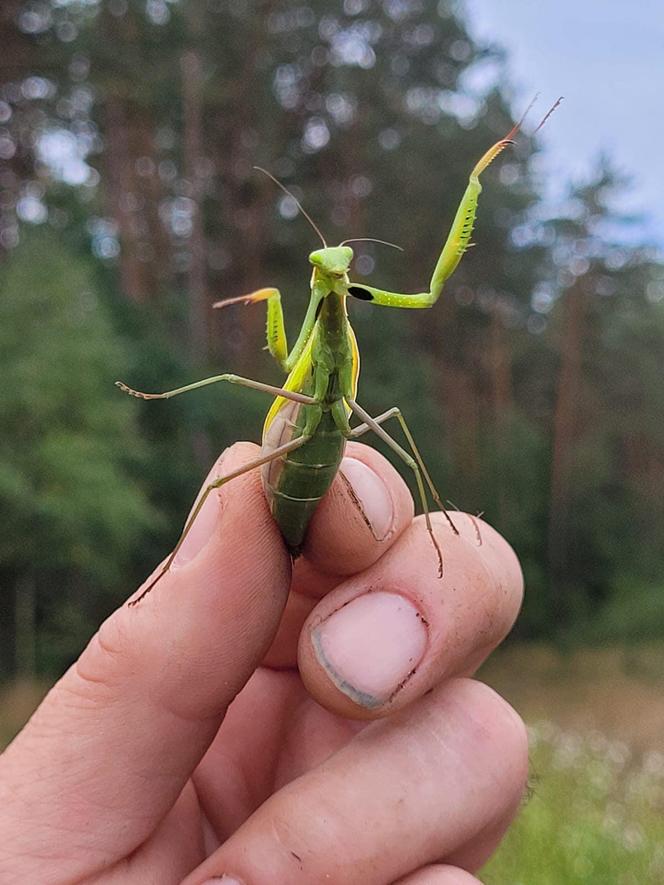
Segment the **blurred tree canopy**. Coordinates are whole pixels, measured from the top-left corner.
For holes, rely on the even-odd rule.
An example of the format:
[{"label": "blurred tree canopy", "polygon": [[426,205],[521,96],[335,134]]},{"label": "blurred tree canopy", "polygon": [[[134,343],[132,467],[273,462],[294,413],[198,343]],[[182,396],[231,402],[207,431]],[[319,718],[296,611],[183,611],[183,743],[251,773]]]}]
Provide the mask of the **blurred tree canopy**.
[{"label": "blurred tree canopy", "polygon": [[[29,231],[0,268],[0,370],[4,379],[0,392],[0,409],[4,432],[0,441],[0,499],[5,530],[0,541],[0,560],[5,578],[16,583],[18,606],[39,587],[40,610],[57,616],[69,607],[83,624],[89,611],[88,589],[91,585],[97,593],[118,586],[131,562],[134,538],[150,531],[158,516],[135,478],[147,452],[130,405],[117,397],[108,383],[108,372],[126,366],[128,358],[95,291],[90,259],[68,254],[52,230]],[[34,644],[36,637],[25,636],[18,645]]]},{"label": "blurred tree canopy", "polygon": [[[354,276],[407,291],[425,286],[473,163],[512,124],[509,82],[501,49],[477,44],[467,31],[462,6],[452,0],[327,0],[6,0],[0,11],[0,188],[0,356],[4,377],[0,400],[0,501],[6,528],[1,547],[3,670],[62,668],[85,639],[91,626],[173,545],[188,504],[216,451],[238,437],[257,440],[265,399],[248,391],[214,389],[163,404],[123,401],[111,383],[119,376],[144,389],[165,389],[223,368],[274,382],[280,377],[263,351],[263,313],[249,308],[213,314],[211,302],[265,285],[280,286],[292,338],[307,300],[308,254],[318,243],[291,200],[251,168],[266,166],[302,199],[329,241],[370,236],[397,242],[404,254],[376,244],[357,244]],[[476,241],[432,313],[384,311],[360,303],[350,306],[362,353],[361,399],[373,412],[401,404],[437,483],[459,508],[480,511],[513,542],[524,564],[529,592],[518,630],[522,636],[584,636],[600,620],[614,634],[626,592],[643,601],[651,619],[664,557],[664,432],[660,370],[664,353],[664,270],[651,249],[637,244],[613,206],[624,181],[600,158],[594,179],[572,188],[561,217],[547,217],[530,159],[536,146],[526,136],[485,175]]]}]

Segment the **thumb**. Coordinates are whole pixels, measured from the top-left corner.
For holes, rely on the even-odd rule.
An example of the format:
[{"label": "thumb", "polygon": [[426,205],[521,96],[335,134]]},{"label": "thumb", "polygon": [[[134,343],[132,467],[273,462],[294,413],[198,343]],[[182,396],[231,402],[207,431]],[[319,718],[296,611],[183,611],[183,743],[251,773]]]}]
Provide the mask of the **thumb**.
[{"label": "thumb", "polygon": [[[105,622],[76,663],[55,686],[24,731],[2,757],[0,774],[15,807],[0,820],[0,844],[8,839],[17,851],[31,852],[35,844],[49,846],[57,836],[58,857],[70,859],[67,881],[92,875],[96,858],[108,865],[141,844],[172,805],[216,733],[226,709],[257,666],[274,636],[289,591],[290,561],[266,503],[256,469],[210,494],[173,567],[135,607],[124,605]],[[205,482],[237,470],[258,456],[257,447],[243,442],[226,451]]]}]

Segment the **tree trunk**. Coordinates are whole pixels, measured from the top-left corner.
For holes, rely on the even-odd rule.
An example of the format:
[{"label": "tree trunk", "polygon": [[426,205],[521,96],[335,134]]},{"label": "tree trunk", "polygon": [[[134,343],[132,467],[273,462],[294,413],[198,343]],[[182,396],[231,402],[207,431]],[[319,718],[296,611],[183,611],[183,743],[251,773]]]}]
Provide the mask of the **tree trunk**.
[{"label": "tree trunk", "polygon": [[43,48],[33,39],[19,30],[17,23],[23,0],[4,0],[0,5],[0,82],[5,89],[8,85],[7,96],[12,112],[11,119],[3,126],[14,143],[14,152],[12,156],[4,156],[0,164],[2,178],[0,189],[0,262],[16,243],[17,230],[16,205],[23,183],[34,176],[34,154],[31,140],[25,137],[25,133],[34,128],[35,112],[30,103],[19,100],[20,93],[9,99],[12,81],[20,81],[37,69],[41,72],[50,72],[52,64]]},{"label": "tree trunk", "polygon": [[[190,356],[193,364],[206,364],[209,344],[208,323],[208,301],[203,203],[205,192],[203,131],[203,69],[201,57],[194,38],[191,47],[182,54],[180,62],[182,81],[183,113],[184,126],[183,144],[184,175],[189,183],[189,195],[192,202],[192,227],[189,242],[189,264],[187,272],[187,281],[189,312]],[[190,36],[195,37],[199,30],[200,20],[194,19],[198,12],[198,3],[190,2]]]},{"label": "tree trunk", "polygon": [[[492,311],[490,337],[489,363],[491,382],[493,440],[496,453],[496,460],[500,468],[508,462],[510,442],[509,437],[513,398],[510,354],[501,312],[497,304]],[[498,525],[503,526],[509,509],[508,501],[509,489],[502,476],[498,475],[496,479],[498,512],[496,516]]]},{"label": "tree trunk", "polygon": [[569,523],[571,500],[571,470],[573,463],[573,449],[577,431],[581,385],[584,325],[585,321],[585,296],[578,285],[564,295],[561,359],[554,414],[552,462],[551,467],[551,492],[548,539],[548,558],[551,584],[554,594],[554,600],[560,620],[564,621],[569,614],[568,583],[568,571],[570,542]]},{"label": "tree trunk", "polygon": [[148,297],[144,280],[143,268],[139,259],[139,247],[134,205],[135,195],[134,157],[132,156],[127,101],[115,94],[109,92],[105,104],[105,136],[108,147],[105,153],[107,168],[107,196],[110,212],[117,225],[121,251],[119,261],[121,289],[124,295],[131,300],[141,302]]},{"label": "tree trunk", "polygon": [[[183,112],[183,174],[189,185],[189,196],[192,202],[191,229],[189,240],[189,262],[186,275],[189,327],[189,355],[192,366],[206,366],[209,356],[210,334],[210,310],[207,273],[207,253],[204,220],[204,202],[206,187],[203,122],[204,114],[203,79],[203,62],[200,47],[205,11],[199,0],[190,0],[185,9],[189,46],[180,56]],[[195,458],[200,465],[208,465],[212,459],[212,449],[210,440],[203,427],[195,426],[191,428],[191,442]]]},{"label": "tree trunk", "polygon": [[446,435],[451,453],[451,460],[456,478],[455,487],[464,489],[464,507],[479,500],[480,461],[478,440],[480,419],[479,410],[479,402],[472,375],[467,369],[457,366],[443,358],[440,361],[441,396]]}]

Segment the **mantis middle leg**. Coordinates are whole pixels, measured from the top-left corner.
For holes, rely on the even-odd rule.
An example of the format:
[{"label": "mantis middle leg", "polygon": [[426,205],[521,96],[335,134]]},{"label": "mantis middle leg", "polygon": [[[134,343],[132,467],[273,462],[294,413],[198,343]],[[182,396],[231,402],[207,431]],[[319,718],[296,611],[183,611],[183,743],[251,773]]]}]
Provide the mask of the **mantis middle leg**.
[{"label": "mantis middle leg", "polygon": [[139,391],[129,387],[123,382],[116,380],[115,384],[124,392],[132,396],[145,400],[158,399],[167,399],[186,392],[218,382],[226,382],[254,389],[271,394],[276,397],[280,397],[308,405],[316,405],[317,399],[301,393],[274,386],[232,374],[227,373],[208,378],[176,389],[160,393],[148,393]]}]

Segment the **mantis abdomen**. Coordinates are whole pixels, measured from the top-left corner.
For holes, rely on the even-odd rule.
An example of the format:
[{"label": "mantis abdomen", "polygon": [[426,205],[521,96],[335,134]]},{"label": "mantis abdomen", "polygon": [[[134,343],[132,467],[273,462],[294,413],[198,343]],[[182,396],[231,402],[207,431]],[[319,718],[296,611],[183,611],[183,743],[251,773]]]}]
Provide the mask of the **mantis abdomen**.
[{"label": "mantis abdomen", "polygon": [[[330,411],[324,410],[312,437],[299,448],[264,464],[262,471],[263,484],[271,512],[281,531],[290,552],[295,556],[300,553],[309,523],[321,499],[330,487],[338,470],[345,449],[345,439],[335,423]],[[307,413],[312,407],[286,400],[272,420],[263,437],[263,455],[301,436],[307,421]]]}]

